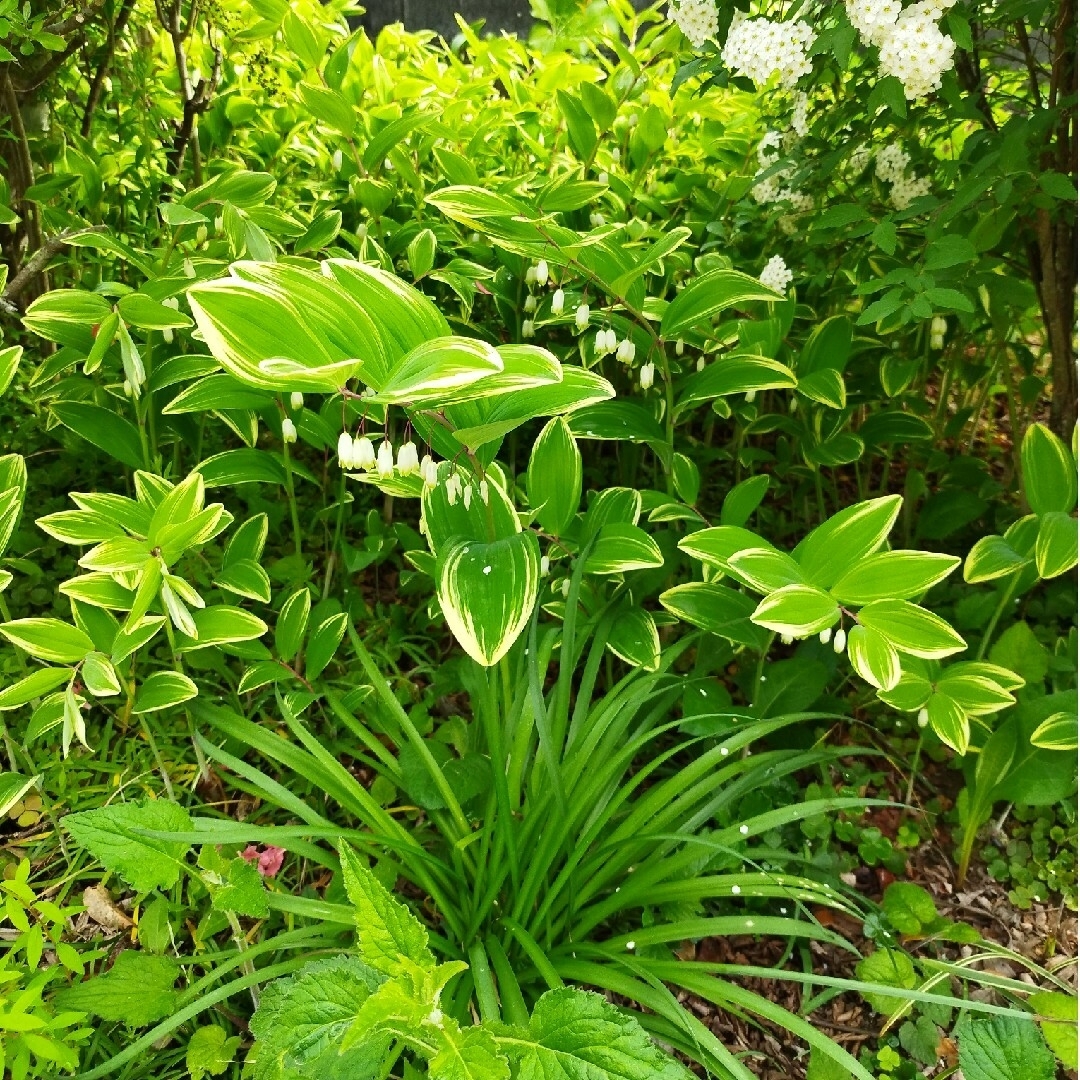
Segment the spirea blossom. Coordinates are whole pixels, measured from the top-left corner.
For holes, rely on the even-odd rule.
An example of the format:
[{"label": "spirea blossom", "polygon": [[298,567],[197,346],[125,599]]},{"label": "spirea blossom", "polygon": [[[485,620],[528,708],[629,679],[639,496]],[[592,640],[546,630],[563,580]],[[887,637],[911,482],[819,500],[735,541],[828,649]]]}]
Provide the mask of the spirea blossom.
[{"label": "spirea blossom", "polygon": [[890,195],[890,200],[896,210],[905,210],[913,201],[930,193],[931,187],[930,179],[924,177],[903,177],[893,185]]},{"label": "spirea blossom", "polygon": [[785,293],[792,279],[793,275],[782,257],[778,255],[773,255],[766,264],[759,277],[762,284],[781,293]]},{"label": "spirea blossom", "polygon": [[718,10],[712,0],[680,0],[679,4],[671,3],[668,14],[670,19],[676,23],[684,35],[695,49],[700,49],[708,38],[716,36],[719,30]]},{"label": "spirea blossom", "polygon": [[815,36],[811,26],[802,20],[776,22],[763,18],[748,19],[736,11],[721,57],[724,63],[737,74],[747,77],[759,86],[764,85],[775,74],[779,73],[781,86],[792,88],[801,77],[809,73],[812,66],[806,53]]},{"label": "spirea blossom", "polygon": [[910,156],[897,142],[886,146],[877,152],[875,160],[875,172],[878,179],[888,183],[895,183],[902,179],[910,161]]},{"label": "spirea blossom", "polygon": [[796,95],[791,124],[793,132],[800,138],[805,137],[809,130],[809,98],[804,92]]},{"label": "spirea blossom", "polygon": [[879,47],[885,42],[891,33],[899,17],[902,6],[899,0],[847,0],[846,7],[849,20],[860,36],[866,43]]},{"label": "spirea blossom", "polygon": [[879,59],[881,70],[884,74],[896,76],[904,85],[905,96],[910,100],[920,99],[940,88],[944,72],[952,67],[955,43],[950,36],[942,34],[936,24],[942,5],[918,3],[902,12],[893,31],[881,47]]}]

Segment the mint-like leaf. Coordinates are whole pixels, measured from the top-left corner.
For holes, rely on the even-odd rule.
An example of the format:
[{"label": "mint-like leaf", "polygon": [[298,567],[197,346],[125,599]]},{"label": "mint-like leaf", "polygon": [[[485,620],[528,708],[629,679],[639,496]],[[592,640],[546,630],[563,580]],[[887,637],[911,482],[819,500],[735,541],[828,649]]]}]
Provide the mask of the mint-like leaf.
[{"label": "mint-like leaf", "polygon": [[146,1026],[171,1014],[176,1010],[179,993],[173,988],[179,969],[171,958],[129,950],[119,954],[110,970],[91,979],[87,979],[57,994],[56,1001],[63,1009],[90,1013],[108,1021],[123,1021],[132,1027]]},{"label": "mint-like leaf", "polygon": [[530,1021],[528,1036],[514,1037],[496,1036],[498,1046],[516,1063],[515,1080],[686,1080],[690,1076],[685,1069],[656,1046],[636,1020],[622,1013],[598,994],[567,988],[548,991],[538,1000]]},{"label": "mint-like leaf", "polygon": [[431,1080],[509,1080],[510,1071],[507,1059],[500,1053],[495,1038],[481,1027],[473,1027],[463,1030],[447,1017],[441,1026],[435,1029],[439,1050],[428,1064],[428,1074]]},{"label": "mint-like leaf", "polygon": [[257,1040],[257,1056],[253,1080],[271,1080],[299,1076],[313,1080],[366,1080],[377,1075],[391,1039],[378,1033],[343,1050],[340,1041],[365,1003],[379,988],[383,977],[355,957],[341,956],[309,963],[295,975],[272,982],[263,989],[259,1006],[249,1025]]},{"label": "mint-like leaf", "polygon": [[181,841],[160,841],[140,835],[137,829],[175,832],[192,830],[192,822],[187,812],[175,803],[159,800],[140,803],[118,804],[66,816],[62,822],[76,842],[86,849],[106,868],[117,873],[138,892],[170,888],[178,881],[182,861],[191,845]]},{"label": "mint-like leaf", "polygon": [[219,1076],[226,1071],[236,1055],[241,1043],[240,1036],[227,1037],[225,1030],[219,1026],[210,1025],[196,1029],[189,1041],[186,1053],[185,1063],[192,1080],[201,1080],[205,1077]]},{"label": "mint-like leaf", "polygon": [[390,976],[402,974],[416,966],[425,969],[433,969],[436,961],[428,946],[428,936],[424,927],[376,878],[374,874],[350,848],[343,844],[339,852],[346,891],[356,910],[359,950],[362,959],[374,969]]},{"label": "mint-like leaf", "polygon": [[1052,1080],[1056,1072],[1056,1063],[1053,1055],[1044,1042],[1034,1021],[1001,1016],[995,1016],[990,1018],[966,1021],[958,1028],[959,1062],[966,1080]]},{"label": "mint-like leaf", "polygon": [[218,910],[234,912],[256,918],[265,918],[269,912],[266,891],[256,865],[238,857],[226,859],[212,845],[204,845],[199,858],[199,865],[204,871],[202,878],[211,895],[213,907]]}]

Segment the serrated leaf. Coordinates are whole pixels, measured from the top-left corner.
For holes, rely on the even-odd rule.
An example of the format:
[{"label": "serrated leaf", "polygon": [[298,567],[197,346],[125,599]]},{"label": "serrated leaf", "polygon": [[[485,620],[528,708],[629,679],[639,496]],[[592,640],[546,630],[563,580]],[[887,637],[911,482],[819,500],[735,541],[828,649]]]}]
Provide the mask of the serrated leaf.
[{"label": "serrated leaf", "polygon": [[1056,1071],[1054,1057],[1043,1041],[1036,1024],[1031,1020],[999,1016],[975,1019],[966,1018],[956,1031],[961,1069],[969,1080],[1052,1080]]},{"label": "serrated leaf", "polygon": [[409,964],[427,970],[434,970],[435,959],[429,948],[427,931],[405,906],[393,897],[348,845],[342,844],[339,849],[343,878],[347,894],[355,909],[360,957],[372,969],[392,977],[410,970]]},{"label": "serrated leaf", "polygon": [[190,831],[193,827],[189,814],[177,804],[163,800],[149,800],[142,803],[118,803],[92,810],[68,815],[63,818],[63,825],[77,843],[83,847],[106,868],[117,873],[138,892],[171,888],[179,878],[182,861],[189,847],[187,842],[158,840],[141,835],[142,830],[173,832]]},{"label": "serrated leaf", "polygon": [[215,1025],[208,1025],[196,1029],[189,1040],[185,1057],[185,1063],[192,1080],[201,1080],[205,1077],[220,1076],[236,1058],[242,1041],[239,1036],[227,1037],[225,1030]]},{"label": "serrated leaf", "polygon": [[172,1014],[177,1010],[180,994],[173,986],[180,972],[174,960],[128,949],[120,953],[109,971],[58,992],[56,1002],[64,1009],[90,1013],[108,1021],[122,1021],[131,1027],[145,1026]]}]

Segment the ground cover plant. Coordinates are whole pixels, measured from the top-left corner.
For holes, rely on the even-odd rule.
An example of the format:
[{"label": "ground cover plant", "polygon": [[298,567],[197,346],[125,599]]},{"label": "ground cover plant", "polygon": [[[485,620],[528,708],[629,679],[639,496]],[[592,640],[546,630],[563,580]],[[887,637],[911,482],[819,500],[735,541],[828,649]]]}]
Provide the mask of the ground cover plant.
[{"label": "ground cover plant", "polygon": [[1076,1072],[1076,53],[1074,8],[1045,2],[722,4],[537,3],[529,42],[462,22],[452,43],[390,26],[374,41],[349,26],[350,4],[243,0],[34,4],[0,3],[2,321],[0,348],[0,891],[0,1069],[5,1076],[325,1078],[891,1077],[1044,1078]]}]

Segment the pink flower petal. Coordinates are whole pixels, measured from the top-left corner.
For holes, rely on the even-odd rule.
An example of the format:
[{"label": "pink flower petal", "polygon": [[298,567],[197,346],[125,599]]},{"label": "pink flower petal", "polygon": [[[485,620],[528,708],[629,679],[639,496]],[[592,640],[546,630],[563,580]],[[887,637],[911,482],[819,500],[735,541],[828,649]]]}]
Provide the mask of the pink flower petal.
[{"label": "pink flower petal", "polygon": [[265,877],[273,877],[280,871],[285,853],[284,849],[268,844],[258,858],[258,869],[260,874]]}]

